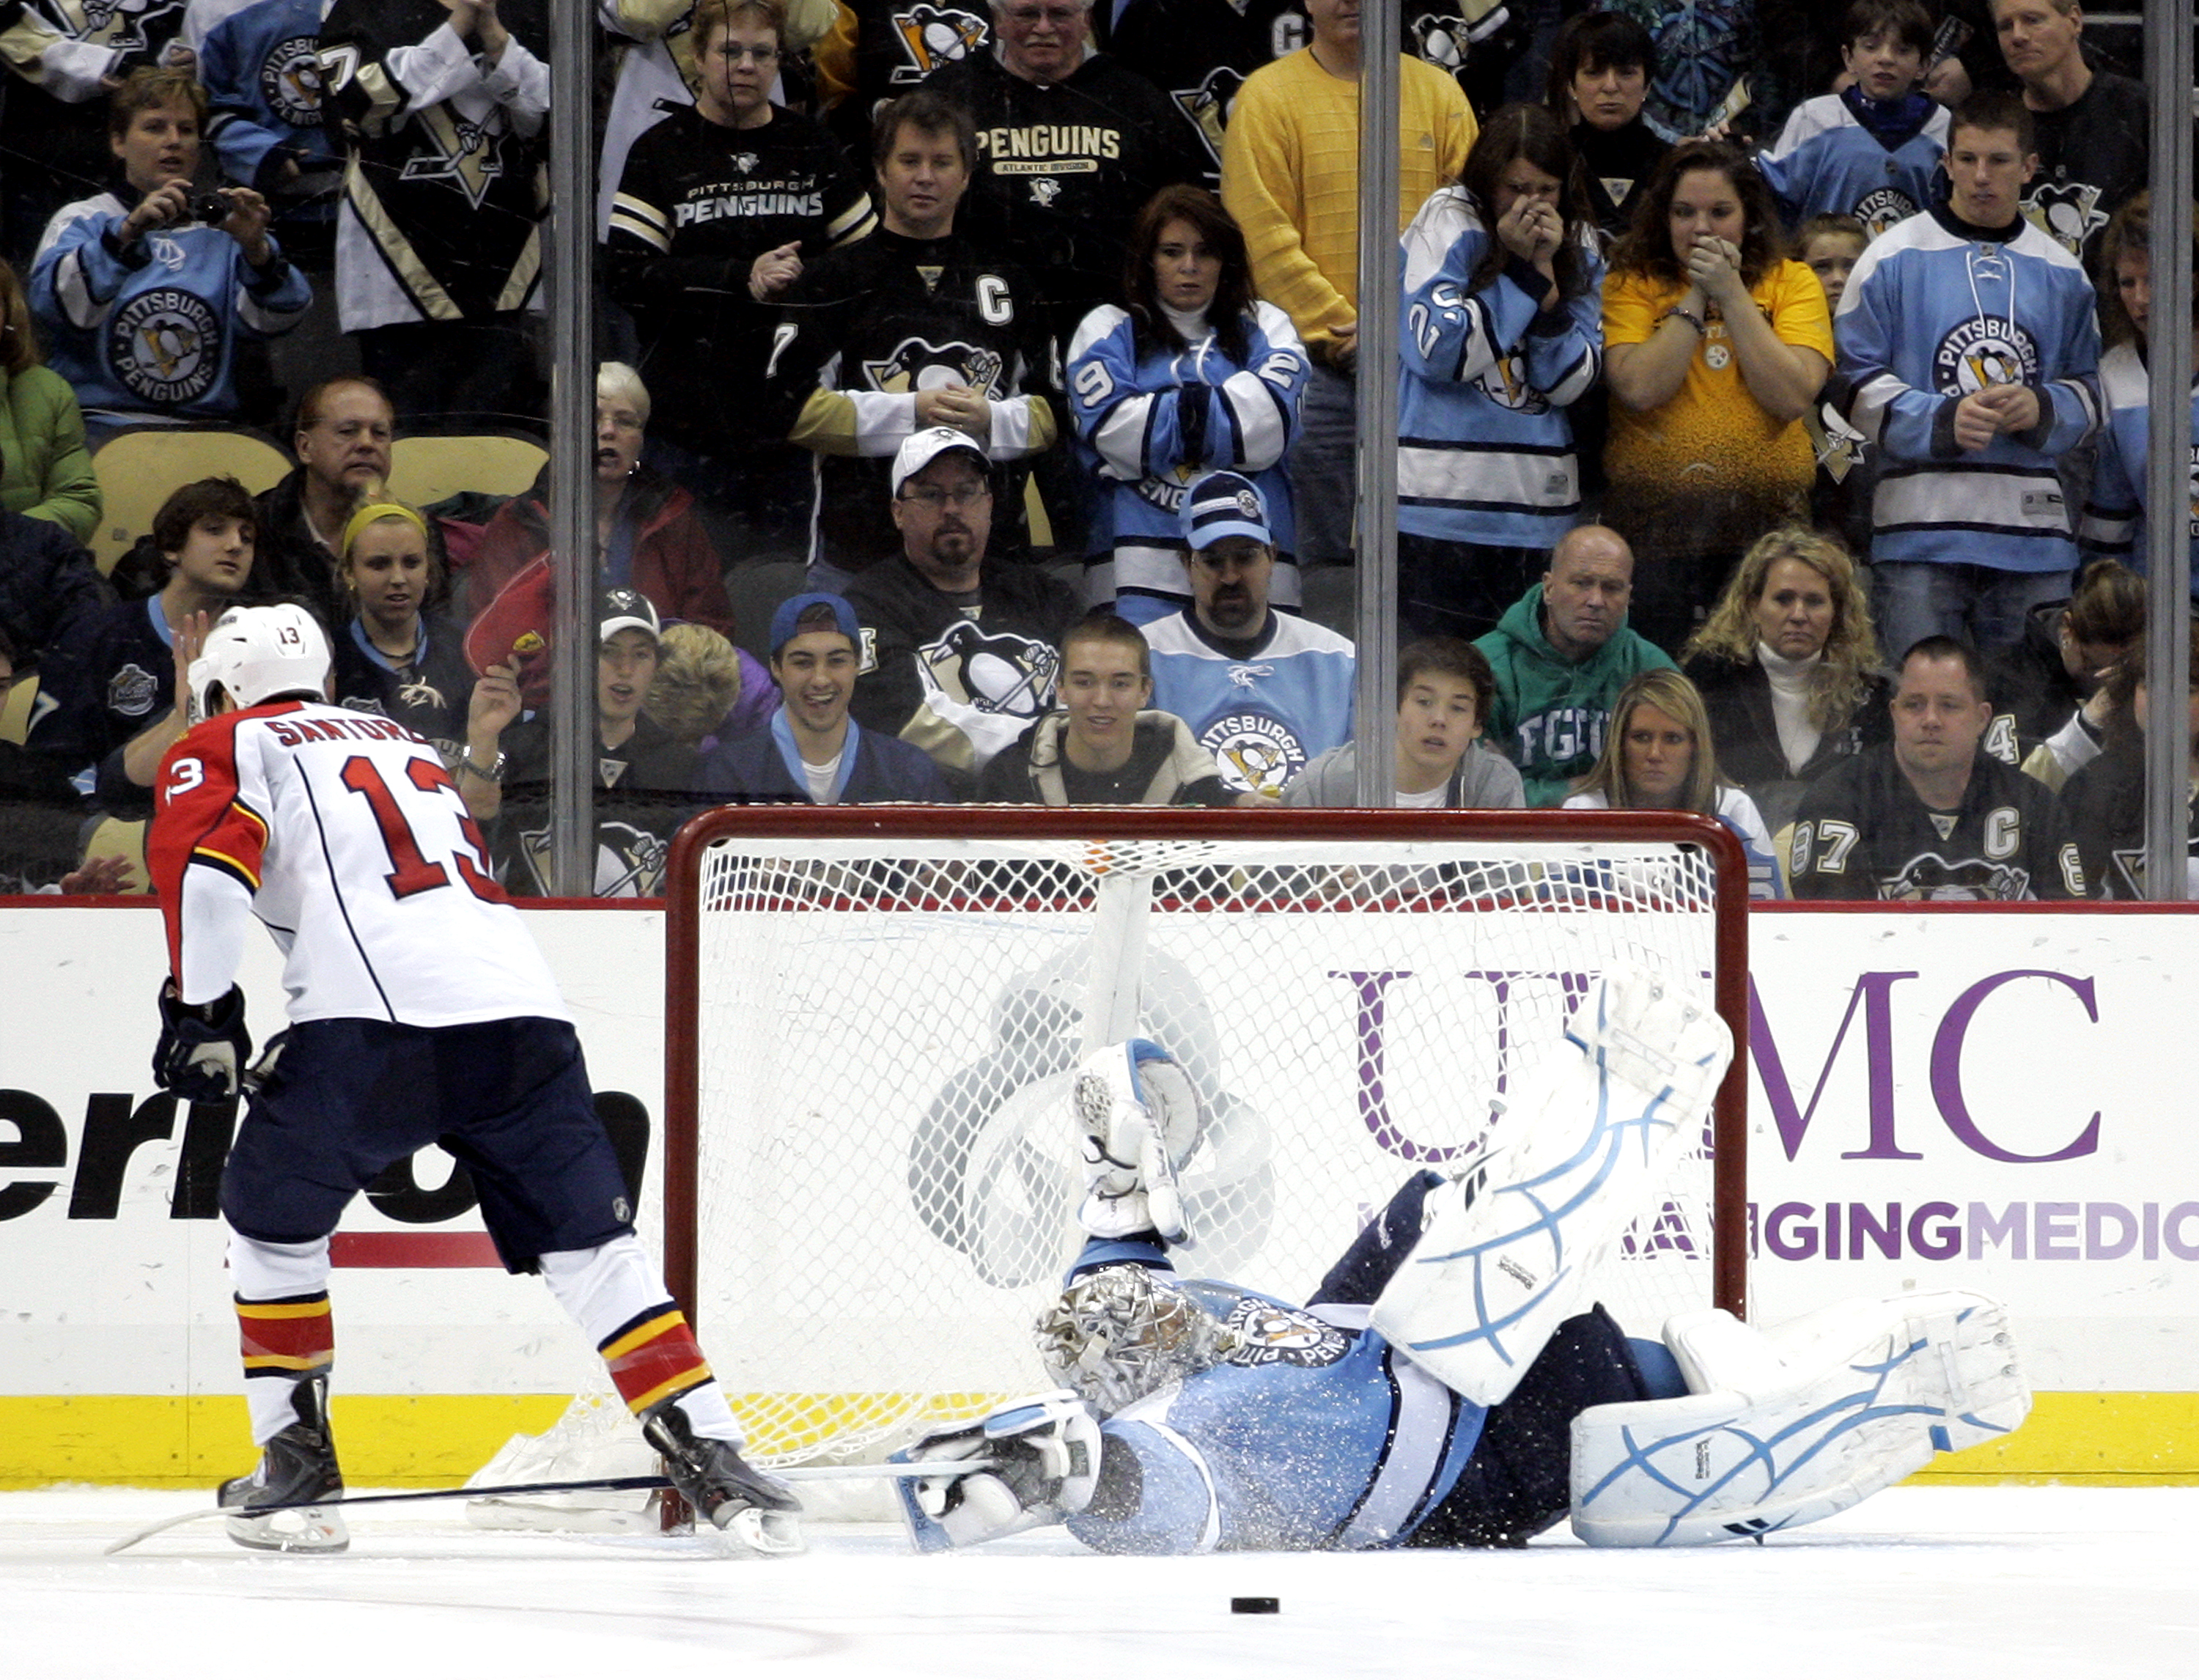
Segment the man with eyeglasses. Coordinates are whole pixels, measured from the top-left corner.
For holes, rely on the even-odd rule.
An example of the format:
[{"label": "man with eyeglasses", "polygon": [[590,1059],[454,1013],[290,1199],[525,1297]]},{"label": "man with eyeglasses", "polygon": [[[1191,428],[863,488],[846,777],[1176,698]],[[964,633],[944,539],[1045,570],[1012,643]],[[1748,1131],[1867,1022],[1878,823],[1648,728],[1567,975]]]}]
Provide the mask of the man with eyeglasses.
[{"label": "man with eyeglasses", "polygon": [[1070,586],[1037,567],[989,559],[988,548],[996,498],[990,464],[970,435],[952,426],[918,431],[900,446],[893,461],[891,516],[902,540],[901,554],[862,573],[845,593],[874,650],[874,668],[858,678],[851,712],[864,728],[913,742],[930,754],[959,795],[965,797],[985,764],[1053,706],[1061,637],[1079,612]]},{"label": "man with eyeglasses", "polygon": [[341,540],[347,522],[361,500],[380,498],[390,473],[395,418],[391,404],[376,381],[350,375],[326,381],[308,389],[299,401],[292,443],[297,466],[286,477],[254,499],[260,516],[260,557],[246,594],[249,600],[297,599],[306,603],[330,629],[341,625],[346,615],[338,576]]},{"label": "man with eyeglasses", "polygon": [[1093,46],[1090,0],[992,0],[993,51],[967,56],[936,72],[925,86],[971,110],[977,131],[978,161],[966,218],[970,233],[982,247],[1007,253],[1043,284],[1055,331],[1065,342],[1089,308],[1120,300],[1122,252],[1135,213],[1160,187],[1203,178],[1204,168],[1181,119],[1158,85]]},{"label": "man with eyeglasses", "polygon": [[701,76],[696,104],[671,110],[633,145],[613,204],[607,243],[614,295],[633,312],[642,346],[638,367],[653,397],[649,462],[702,499],[720,541],[729,558],[800,551],[811,487],[808,453],[760,426],[761,384],[780,298],[811,260],[866,237],[878,225],[870,195],[824,127],[770,101],[782,58],[785,12],[779,0],[701,0],[691,20]]}]

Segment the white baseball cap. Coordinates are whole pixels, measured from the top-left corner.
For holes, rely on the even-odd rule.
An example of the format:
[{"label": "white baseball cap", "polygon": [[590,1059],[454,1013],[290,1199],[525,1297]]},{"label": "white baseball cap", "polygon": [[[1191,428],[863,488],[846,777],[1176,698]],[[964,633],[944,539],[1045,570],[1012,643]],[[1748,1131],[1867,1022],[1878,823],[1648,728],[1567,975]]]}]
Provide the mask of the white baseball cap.
[{"label": "white baseball cap", "polygon": [[943,426],[925,429],[914,433],[903,441],[895,456],[891,475],[891,493],[898,498],[905,483],[943,454],[957,450],[969,452],[983,474],[989,477],[989,463],[982,448],[967,432]]}]

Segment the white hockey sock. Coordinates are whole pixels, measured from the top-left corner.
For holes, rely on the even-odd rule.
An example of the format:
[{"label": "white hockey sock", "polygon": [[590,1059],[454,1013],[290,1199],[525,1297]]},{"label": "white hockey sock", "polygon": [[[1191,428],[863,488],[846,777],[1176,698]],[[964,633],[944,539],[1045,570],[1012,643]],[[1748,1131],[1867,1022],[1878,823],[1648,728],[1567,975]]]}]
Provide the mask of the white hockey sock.
[{"label": "white hockey sock", "polygon": [[262,1445],[300,1419],[295,1401],[299,1383],[327,1373],[332,1361],[333,1339],[325,1292],[330,1269],[328,1239],[298,1244],[271,1244],[231,1231],[227,1249],[242,1342],[246,1394],[254,1440]]},{"label": "white hockey sock", "polygon": [[[635,1237],[628,1234],[590,1250],[559,1251],[540,1256],[540,1274],[557,1298],[599,1350],[659,1312],[674,1313],[662,1274]],[[717,1382],[709,1377],[680,1393],[676,1402],[698,1436],[741,1443],[744,1436]],[[633,1385],[620,1374],[615,1360],[612,1372],[624,1392]],[[686,1335],[683,1320],[679,1334]],[[639,1404],[630,1393],[629,1403]]]}]

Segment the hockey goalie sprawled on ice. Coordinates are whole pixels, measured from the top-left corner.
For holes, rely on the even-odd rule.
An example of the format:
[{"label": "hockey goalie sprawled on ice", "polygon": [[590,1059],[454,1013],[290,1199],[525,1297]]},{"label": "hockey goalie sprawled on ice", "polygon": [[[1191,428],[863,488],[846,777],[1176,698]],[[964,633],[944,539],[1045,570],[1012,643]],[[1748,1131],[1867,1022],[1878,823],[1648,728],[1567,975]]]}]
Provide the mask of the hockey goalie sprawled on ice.
[{"label": "hockey goalie sprawled on ice", "polygon": [[1103,1552],[1519,1544],[1566,1515],[1591,1545],[1676,1545],[1763,1535],[1842,1511],[1945,1452],[2014,1430],[2031,1403],[1999,1304],[1957,1290],[1841,1304],[1763,1332],[1714,1309],[1671,1318],[1660,1342],[1631,1339],[1584,1294],[1598,1257],[1656,1193],[1666,1163],[1700,1126],[1732,1053],[1726,1026],[1672,981],[1617,966],[1597,983],[1463,1175],[1416,1175],[1337,1262],[1304,1308],[1175,1273],[1169,1250],[1190,1246],[1175,1175],[1201,1124],[1196,1088],[1162,1047],[1140,1039],[1098,1051],[1082,1065],[1070,1099],[1089,1174],[1079,1219],[1089,1236],[1062,1297],[1035,1326],[1043,1360],[1063,1388],[919,1439],[896,1459],[940,1465],[941,1475],[901,1484],[904,1517],[921,1549],[969,1545],[1056,1521]]}]

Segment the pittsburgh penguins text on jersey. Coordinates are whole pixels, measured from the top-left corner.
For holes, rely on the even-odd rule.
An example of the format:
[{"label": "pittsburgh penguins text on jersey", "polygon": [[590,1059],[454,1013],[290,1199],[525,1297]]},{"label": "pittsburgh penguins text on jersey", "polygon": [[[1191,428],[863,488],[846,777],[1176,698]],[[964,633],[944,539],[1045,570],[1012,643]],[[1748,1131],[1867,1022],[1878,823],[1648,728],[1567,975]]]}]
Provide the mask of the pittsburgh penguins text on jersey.
[{"label": "pittsburgh penguins text on jersey", "polygon": [[1797,898],[1937,901],[2002,901],[2074,899],[2088,896],[2085,872],[2055,795],[2042,784],[1980,752],[1958,808],[1942,812],[1926,806],[1910,785],[1890,744],[1873,748],[1836,766],[1805,791],[1798,810],[1789,848],[1789,879]]},{"label": "pittsburgh penguins text on jersey", "polygon": [[767,121],[750,130],[720,127],[690,107],[669,114],[633,143],[614,201],[608,242],[615,295],[633,312],[643,344],[640,369],[652,397],[651,425],[668,438],[707,455],[760,435],[758,398],[778,310],[751,297],[748,276],[758,255],[796,242],[804,262],[868,236],[877,226],[871,200],[827,131],[808,120],[773,106]]}]

